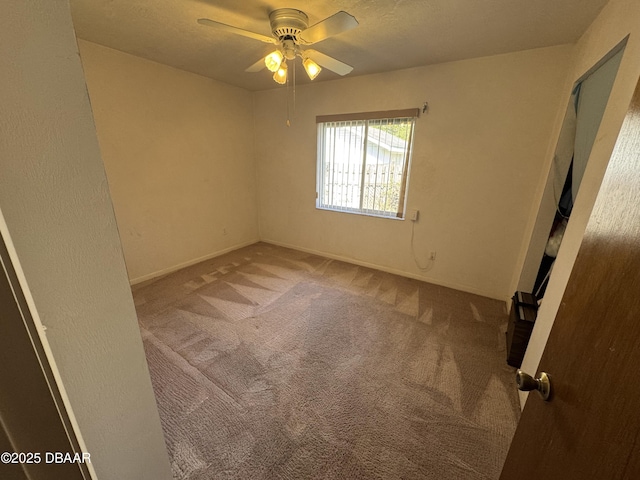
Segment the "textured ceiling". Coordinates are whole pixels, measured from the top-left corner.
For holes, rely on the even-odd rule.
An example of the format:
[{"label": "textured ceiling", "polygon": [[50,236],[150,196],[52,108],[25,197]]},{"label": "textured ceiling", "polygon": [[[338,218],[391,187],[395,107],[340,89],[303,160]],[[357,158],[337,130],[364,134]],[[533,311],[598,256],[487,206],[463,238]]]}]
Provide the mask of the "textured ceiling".
[{"label": "textured ceiling", "polygon": [[[257,73],[247,73],[243,70],[274,48],[270,45],[251,39],[200,25],[195,20],[203,17],[270,36],[268,13],[277,8],[296,8],[306,12],[312,25],[343,9],[355,16],[359,23],[357,28],[315,44],[313,48],[355,67],[350,76],[369,74],[469,58],[575,42],[597,15],[608,0],[343,0],[306,1],[282,0],[70,0],[77,37],[119,50],[251,90],[277,88],[266,69]],[[325,69],[314,82],[339,78],[339,76]],[[309,80],[303,74],[296,76],[300,84]]]}]

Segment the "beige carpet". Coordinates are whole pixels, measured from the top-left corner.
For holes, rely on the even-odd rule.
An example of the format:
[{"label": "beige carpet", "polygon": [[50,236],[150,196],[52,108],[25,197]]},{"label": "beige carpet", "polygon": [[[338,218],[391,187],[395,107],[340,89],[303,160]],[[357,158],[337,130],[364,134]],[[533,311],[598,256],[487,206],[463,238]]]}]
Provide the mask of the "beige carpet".
[{"label": "beige carpet", "polygon": [[507,319],[503,303],[497,301],[289,249],[259,243],[133,288],[149,366],[175,477],[179,479],[497,479],[519,416],[513,369],[506,365],[504,328]]}]

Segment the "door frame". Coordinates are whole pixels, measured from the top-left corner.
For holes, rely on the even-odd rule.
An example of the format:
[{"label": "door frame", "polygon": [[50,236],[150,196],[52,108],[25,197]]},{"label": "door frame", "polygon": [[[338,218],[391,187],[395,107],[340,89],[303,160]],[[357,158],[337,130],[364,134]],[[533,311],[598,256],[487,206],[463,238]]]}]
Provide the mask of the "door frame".
[{"label": "door frame", "polygon": [[[567,120],[565,113],[559,130],[552,159],[548,169],[545,187],[539,202],[536,218],[529,238],[529,242],[518,280],[517,291],[531,292],[542,260],[549,234],[551,230],[559,197],[555,198],[557,192],[554,192],[554,176],[556,172],[554,158],[558,149],[561,135]],[[625,49],[628,42],[628,35],[612,48],[608,52],[572,83],[568,93],[567,104],[572,101],[572,94],[580,84],[617,54]]]},{"label": "door frame", "polygon": [[[0,372],[0,379],[10,383],[0,388],[0,405],[4,406],[0,423],[3,436],[11,445],[14,452],[40,453],[40,462],[20,464],[27,477],[40,480],[60,478],[61,473],[68,479],[89,480],[93,479],[91,463],[60,464],[47,462],[46,452],[56,452],[78,454],[83,458],[83,450],[78,439],[55,376],[33,317],[2,231],[0,231],[0,296],[2,302],[4,335],[0,335],[0,348],[5,355]],[[9,474],[21,478],[16,470]],[[1,227],[5,224],[0,214]]]},{"label": "door frame", "polygon": [[500,478],[607,478],[626,479],[637,478],[640,471],[640,451],[637,446],[640,435],[640,422],[637,413],[640,391],[635,381],[640,355],[637,345],[640,329],[637,319],[640,308],[637,292],[640,281],[640,257],[636,248],[640,227],[640,206],[637,186],[640,175],[640,147],[640,78],[635,90],[616,140],[583,237],[554,325],[538,366],[532,374],[543,370],[551,376],[552,395],[548,404],[536,395],[527,403],[515,434]]}]

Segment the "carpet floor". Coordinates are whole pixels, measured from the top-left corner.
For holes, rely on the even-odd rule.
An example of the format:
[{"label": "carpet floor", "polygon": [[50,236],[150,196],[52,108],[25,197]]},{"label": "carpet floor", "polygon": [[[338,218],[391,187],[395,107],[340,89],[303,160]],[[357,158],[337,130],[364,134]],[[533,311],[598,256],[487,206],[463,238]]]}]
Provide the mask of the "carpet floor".
[{"label": "carpet floor", "polygon": [[134,287],[134,296],[146,353],[174,476],[179,480],[240,479],[497,479],[520,415],[512,368],[505,363],[506,311],[502,302],[290,249],[258,243]]}]

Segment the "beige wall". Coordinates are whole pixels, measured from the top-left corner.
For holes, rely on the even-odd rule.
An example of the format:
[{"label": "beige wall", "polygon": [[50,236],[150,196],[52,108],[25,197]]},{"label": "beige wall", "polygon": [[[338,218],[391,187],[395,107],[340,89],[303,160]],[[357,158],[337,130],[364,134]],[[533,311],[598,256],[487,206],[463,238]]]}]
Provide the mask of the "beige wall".
[{"label": "beige wall", "polygon": [[171,474],[124,263],[103,164],[101,158],[67,1],[31,0],[26,2],[3,2],[0,19],[0,169],[0,221],[2,234],[11,253],[33,316],[55,372],[82,445],[91,455],[91,465],[100,480],[169,480]]},{"label": "beige wall", "polygon": [[[255,93],[255,131],[259,197],[260,236],[264,240],[321,253],[503,300],[510,296],[511,282],[540,178],[553,126],[562,102],[571,46],[561,46],[449,63],[382,74],[341,79],[297,88],[295,110],[290,127],[286,127],[286,100],[284,88]],[[410,247],[412,222],[315,210],[316,146],[315,116],[322,114],[385,110],[422,106],[426,100],[430,110],[417,121],[407,207],[420,210],[420,220],[415,226],[416,253],[421,263],[426,264],[430,251],[437,251],[437,260],[430,271],[423,273],[415,266]]]},{"label": "beige wall", "polygon": [[135,283],[258,240],[253,134],[252,96],[251,92],[81,40],[79,44],[101,149],[107,172],[130,279]]},{"label": "beige wall", "polygon": [[[572,268],[607,165],[623,120],[640,74],[640,10],[636,0],[611,0],[576,45],[574,55],[574,66],[570,76],[571,84],[577,80],[629,34],[630,35],[612,92],[596,138],[572,213],[554,268],[522,366],[523,370],[532,373],[536,372],[564,292]],[[523,405],[527,395],[521,391],[521,398]],[[559,125],[554,135],[555,140],[559,132]],[[603,322],[616,320],[604,318]],[[568,90],[565,94],[565,100],[569,95]]]}]

